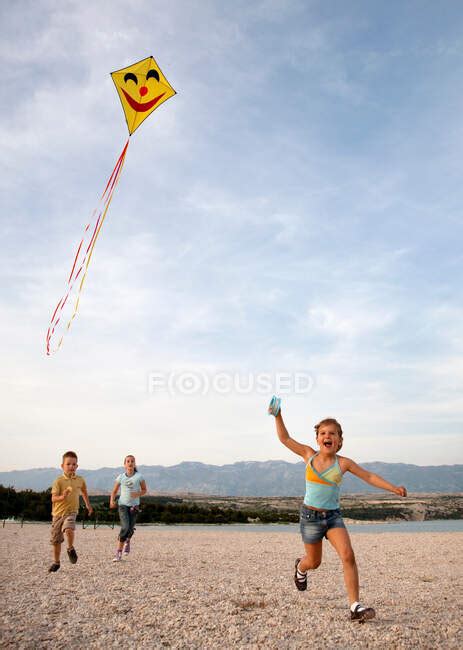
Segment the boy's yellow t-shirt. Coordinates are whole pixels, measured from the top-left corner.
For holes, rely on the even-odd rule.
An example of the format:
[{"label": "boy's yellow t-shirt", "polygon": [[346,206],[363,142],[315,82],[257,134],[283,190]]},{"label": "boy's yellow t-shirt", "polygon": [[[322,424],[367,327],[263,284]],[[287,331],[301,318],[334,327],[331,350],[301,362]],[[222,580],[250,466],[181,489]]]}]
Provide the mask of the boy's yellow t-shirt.
[{"label": "boy's yellow t-shirt", "polygon": [[63,474],[54,481],[52,487],[51,494],[57,496],[61,496],[67,487],[72,487],[72,492],[68,494],[64,501],[54,502],[52,504],[52,517],[59,517],[73,513],[77,513],[79,509],[79,499],[82,489],[86,490],[86,484],[83,477],[76,475],[70,477]]}]

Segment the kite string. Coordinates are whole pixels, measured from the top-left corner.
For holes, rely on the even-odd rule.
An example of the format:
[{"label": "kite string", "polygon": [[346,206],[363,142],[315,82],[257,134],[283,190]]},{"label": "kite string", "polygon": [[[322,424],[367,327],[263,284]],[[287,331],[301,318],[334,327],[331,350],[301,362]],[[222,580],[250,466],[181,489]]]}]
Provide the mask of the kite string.
[{"label": "kite string", "polygon": [[[128,139],[126,145],[125,145],[113,170],[102,195],[101,199],[103,199],[111,182],[116,175],[123,164],[130,139]],[[113,185],[114,187],[114,182]]]},{"label": "kite string", "polygon": [[[69,330],[73,320],[77,312],[79,304],[81,291],[82,291],[87,275],[88,269],[97,239],[99,235],[112,199],[114,191],[117,185],[123,166],[125,158],[125,153],[127,148],[128,142],[124,150],[124,157],[118,161],[118,169],[106,200],[106,205],[104,211],[101,216],[101,221],[97,222],[95,232],[87,250],[88,255],[86,262],[83,276],[81,280],[73,313],[66,327],[66,331]],[[63,338],[62,336],[58,347],[60,346]]]},{"label": "kite string", "polygon": [[[100,200],[104,209],[103,213],[100,211],[94,227],[91,239],[81,263],[74,277],[70,276],[69,287],[66,296],[59,302],[60,312],[57,318],[52,322],[47,335],[47,354],[50,354],[50,342],[56,328],[61,318],[61,313],[68,299],[77,278],[85,267],[84,275],[80,284],[78,294],[73,313],[67,324],[65,332],[69,329],[78,309],[80,296],[87,273],[90,260],[95,244],[97,238],[99,234],[116,186],[119,179],[128,145],[128,140],[116,164]],[[63,340],[62,336],[57,347],[54,352],[61,346]],[[84,231],[87,232],[90,224],[89,223]],[[94,210],[92,217],[93,217],[98,210]],[[76,269],[76,262],[72,267]],[[82,246],[79,245],[78,253]]]},{"label": "kite string", "polygon": [[[58,350],[63,341],[64,333],[70,329],[73,320],[76,316],[82,291],[95,245],[100,232],[122,171],[128,146],[130,141],[129,137],[124,147],[109,178],[104,191],[100,198],[100,206],[93,211],[90,223],[85,227],[84,234],[78,246],[68,281],[67,291],[58,303],[53,313],[47,333],[46,338],[46,350],[48,355]],[[58,344],[55,349],[51,350],[51,342],[56,329],[61,319],[63,309],[73,289],[75,282],[83,270],[83,275],[79,287],[75,303],[73,312],[66,326],[65,331],[61,337]],[[92,229],[92,235],[84,254],[83,252],[83,245],[93,219],[98,212],[98,216]],[[79,256],[83,257],[79,262]]]}]

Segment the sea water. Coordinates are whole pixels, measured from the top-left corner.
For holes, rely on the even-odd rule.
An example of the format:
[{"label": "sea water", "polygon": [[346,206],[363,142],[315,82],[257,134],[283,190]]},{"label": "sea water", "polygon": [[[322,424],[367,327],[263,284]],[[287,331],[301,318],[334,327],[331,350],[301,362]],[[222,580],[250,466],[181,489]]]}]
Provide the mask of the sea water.
[{"label": "sea water", "polygon": [[[392,522],[376,523],[346,524],[348,531],[353,534],[360,533],[385,533],[398,532],[407,533],[430,532],[463,532],[463,519],[456,520],[437,520],[415,521]],[[161,524],[155,524],[137,525],[137,531],[149,529],[154,527],[171,528],[178,528],[196,530],[211,530],[234,531],[257,532],[299,532],[299,524],[271,524],[173,524],[169,525]]]}]

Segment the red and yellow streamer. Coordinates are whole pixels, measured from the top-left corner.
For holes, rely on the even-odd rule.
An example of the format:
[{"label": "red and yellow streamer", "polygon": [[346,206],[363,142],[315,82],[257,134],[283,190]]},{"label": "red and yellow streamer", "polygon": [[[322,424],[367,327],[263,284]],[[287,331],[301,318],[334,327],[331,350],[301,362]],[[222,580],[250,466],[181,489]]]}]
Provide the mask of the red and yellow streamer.
[{"label": "red and yellow streamer", "polygon": [[[129,143],[128,139],[108,180],[98,205],[93,211],[90,222],[86,226],[81,240],[78,246],[67,283],[66,291],[58,303],[51,318],[46,337],[46,355],[51,355],[61,347],[65,334],[70,328],[78,310],[80,299],[97,239],[100,233],[110,205],[112,198],[120,177]],[[64,327],[65,317],[65,305],[75,299],[71,314]],[[58,342],[54,345],[56,338]]]}]

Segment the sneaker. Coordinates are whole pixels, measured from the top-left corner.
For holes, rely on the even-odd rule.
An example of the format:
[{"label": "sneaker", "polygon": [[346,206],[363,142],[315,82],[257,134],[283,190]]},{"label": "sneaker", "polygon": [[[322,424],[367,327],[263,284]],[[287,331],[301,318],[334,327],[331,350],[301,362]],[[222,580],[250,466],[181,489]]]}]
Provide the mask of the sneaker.
[{"label": "sneaker", "polygon": [[120,562],[122,559],[122,552],[121,550],[117,550],[115,555],[112,561],[115,562]]},{"label": "sneaker", "polygon": [[295,566],[294,581],[296,586],[299,591],[305,591],[307,588],[307,575],[306,573],[304,577],[300,577],[300,573],[298,576],[298,566],[301,558],[297,558],[295,562]]},{"label": "sneaker", "polygon": [[59,570],[60,568],[60,563],[53,562],[51,566],[49,567],[48,572],[55,572]]},{"label": "sneaker", "polygon": [[125,542],[123,550],[124,554],[128,555],[130,552],[130,539],[127,539]]},{"label": "sneaker", "polygon": [[78,557],[74,547],[72,547],[67,549],[67,553],[69,558],[69,561],[73,564],[77,563]]},{"label": "sneaker", "polygon": [[351,621],[356,620],[360,623],[364,623],[367,620],[372,620],[375,616],[375,610],[370,607],[365,607],[359,604],[358,604],[353,612],[351,610]]}]

